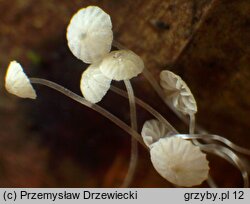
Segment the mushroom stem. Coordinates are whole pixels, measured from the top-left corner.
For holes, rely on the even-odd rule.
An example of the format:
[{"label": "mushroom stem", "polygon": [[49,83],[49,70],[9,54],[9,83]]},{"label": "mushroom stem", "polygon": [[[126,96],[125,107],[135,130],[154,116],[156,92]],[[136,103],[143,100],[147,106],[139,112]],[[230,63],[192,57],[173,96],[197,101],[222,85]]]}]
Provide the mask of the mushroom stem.
[{"label": "mushroom stem", "polygon": [[[114,123],[119,127],[136,139],[139,143],[140,142],[148,151],[149,149],[144,143],[140,134],[118,118],[100,106],[92,103],[88,101],[82,97],[76,94],[60,85],[55,83],[48,80],[37,78],[30,78],[30,82],[34,84],[40,84],[46,86],[59,92],[80,103],[92,109],[105,117]],[[233,152],[228,148],[221,145],[213,144],[209,144],[201,146],[202,150],[212,153],[214,152],[219,156],[228,160],[232,161],[236,167],[241,171],[244,182],[244,187],[248,186],[248,175],[244,165],[242,164],[242,160]],[[184,139],[202,139],[208,141],[208,140],[212,141],[213,140],[221,142],[231,148],[239,152],[250,155],[250,150],[241,147],[235,144],[223,137],[216,135],[206,134],[177,134],[172,136],[178,136]]]},{"label": "mushroom stem", "polygon": [[[195,114],[189,114],[190,121],[189,122],[189,134],[194,134],[195,130]],[[208,178],[206,181],[209,186],[213,188],[217,187],[217,186],[213,179],[211,175],[209,173]],[[196,139],[194,139],[192,140],[193,144],[194,144],[201,147],[202,146],[204,146]]]},{"label": "mushroom stem", "polygon": [[[185,124],[189,125],[189,119],[175,109],[169,101],[165,99],[164,93],[163,91],[154,77],[146,67],[145,66],[143,73],[144,77],[148,80],[151,85],[155,90],[159,96],[165,103]],[[234,147],[231,148],[238,152],[242,154],[250,155],[250,150],[246,148],[237,146],[237,147],[235,150]],[[198,133],[205,134],[210,134],[209,132],[200,127],[201,126],[196,125],[195,128],[196,129]]]},{"label": "mushroom stem", "polygon": [[[206,144],[204,145],[200,144],[199,146],[203,151],[214,154],[226,160],[240,170],[244,183],[244,187],[248,187],[249,186],[248,175],[247,171],[244,165],[244,163],[233,151],[228,148],[218,144]],[[224,138],[216,135],[200,134],[178,134],[173,136],[184,138],[182,139],[193,139],[191,140],[197,139],[208,140],[206,139],[212,140],[216,140],[221,142],[225,139]],[[208,176],[207,183],[212,187],[217,187],[213,180],[210,176]],[[232,145],[227,144],[230,147],[235,144],[232,143]],[[228,142],[224,142],[225,145]],[[232,142],[228,141],[229,142],[231,143]]]},{"label": "mushroom stem", "polygon": [[189,128],[189,132],[190,134],[194,134],[195,128],[195,115],[194,114],[190,114],[189,117],[190,117]]},{"label": "mushroom stem", "polygon": [[[249,187],[249,183],[248,174],[246,169],[241,159],[232,151],[228,148],[224,147],[220,145],[214,144],[209,144],[207,145],[202,145],[200,146],[201,150],[214,154],[226,160],[237,168],[238,168],[241,173],[243,180],[244,185],[243,183],[244,188],[248,188]],[[207,182],[207,183],[211,185],[212,188],[217,187],[217,185],[211,180],[211,176],[209,176]]]},{"label": "mushroom stem", "polygon": [[[150,106],[146,103],[139,99],[135,97],[135,102],[153,115],[160,121],[164,123],[168,128],[173,128],[172,131],[177,134],[178,133],[177,130],[174,129],[163,116]],[[203,133],[204,137],[201,134],[200,137],[206,141],[210,141],[215,140],[219,141],[223,143],[229,147],[237,151],[242,152],[245,154],[249,154],[250,152],[250,151],[234,144],[225,138],[215,135],[211,135],[211,137],[206,137]],[[111,86],[110,90],[121,96],[128,98],[127,93],[124,91],[116,87],[112,86]],[[191,116],[190,114],[190,123],[189,127],[190,134],[192,134],[194,133],[195,125],[195,115]],[[216,188],[217,186],[213,179],[209,174],[208,177],[207,182],[210,187]],[[212,152],[211,145],[205,148],[208,150],[209,150],[210,153]],[[222,155],[222,153],[217,153],[218,156],[222,156],[224,158]],[[198,142],[195,138],[192,140],[196,140]],[[230,162],[232,163],[231,159]],[[209,149],[208,147],[209,147],[211,148]]]},{"label": "mushroom stem", "polygon": [[[146,103],[139,99],[140,98],[135,97],[135,102],[150,113],[161,122],[165,124],[170,130],[177,134],[178,132],[162,115]],[[250,150],[237,145],[233,143],[227,139],[223,137],[217,135],[213,135],[209,134],[211,136],[202,138],[206,141],[210,141],[215,140],[221,142],[232,149],[238,152],[243,154],[250,155]],[[123,97],[128,98],[127,93],[124,91],[116,87],[112,86],[111,86],[110,90]],[[205,133],[203,132],[198,135],[208,135],[208,133]]]},{"label": "mushroom stem", "polygon": [[[190,118],[189,125],[189,134],[194,134],[195,130],[195,115],[193,114],[189,114],[189,120]],[[198,140],[194,139],[193,141],[192,139],[193,144],[198,145],[198,146],[201,145]]]},{"label": "mushroom stem", "polygon": [[247,155],[250,155],[250,150],[243,148],[233,143],[229,140],[221,136],[217,135],[202,133],[204,134],[178,134],[175,136],[181,135],[182,138],[187,139],[201,139],[205,141],[205,142],[209,141],[210,142],[217,141],[215,142],[220,142],[232,149],[238,152],[242,152]]},{"label": "mushroom stem", "polygon": [[214,180],[211,176],[209,173],[208,178],[206,181],[208,185],[212,188],[217,188],[218,187]]},{"label": "mushroom stem", "polygon": [[[172,132],[174,133],[178,133],[178,131],[165,119],[162,115],[149,105],[140,99],[136,97],[135,98],[135,102],[140,106],[150,113],[161,122]],[[121,96],[125,98],[128,98],[128,96],[127,92],[123,91],[123,90],[111,85],[110,90]]]},{"label": "mushroom stem", "polygon": [[87,100],[62,86],[58,84],[48,80],[39,78],[30,78],[30,82],[33,84],[38,84],[46,86],[59,92],[89,108],[90,108],[102,115],[114,123],[119,127],[132,136],[144,147],[148,150],[149,150],[147,146],[144,143],[140,134],[133,129],[117,117],[109,112],[107,110],[96,104],[94,104],[88,101]]},{"label": "mushroom stem", "polygon": [[[164,102],[177,116],[178,117],[187,125],[189,125],[189,121],[187,117],[179,112],[174,108],[170,102],[165,99],[164,93],[158,83],[155,79],[154,77],[149,70],[145,67],[144,68],[143,72],[142,72],[144,76],[148,81],[157,93],[159,96]],[[127,49],[127,48],[117,41],[113,40],[112,45],[118,49]],[[197,125],[196,124],[196,128],[199,133],[207,133],[205,130]]]},{"label": "mushroom stem", "polygon": [[[128,187],[131,183],[134,176],[137,164],[138,158],[138,146],[137,141],[133,138],[135,137],[131,137],[131,150],[130,161],[128,171],[122,185],[122,187]],[[130,114],[131,126],[137,133],[138,129],[137,124],[137,119],[136,108],[134,92],[132,86],[130,82],[130,80],[124,80],[124,83],[126,87],[128,95],[130,110]]]}]

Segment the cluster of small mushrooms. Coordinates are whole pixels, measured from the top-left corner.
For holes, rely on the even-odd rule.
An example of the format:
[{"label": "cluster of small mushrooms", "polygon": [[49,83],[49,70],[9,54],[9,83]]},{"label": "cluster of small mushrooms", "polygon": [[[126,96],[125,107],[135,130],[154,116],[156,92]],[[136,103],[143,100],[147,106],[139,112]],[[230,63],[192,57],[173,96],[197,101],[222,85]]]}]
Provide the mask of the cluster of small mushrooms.
[{"label": "cluster of small mushrooms", "polygon": [[[209,176],[209,167],[205,152],[213,153],[226,159],[240,169],[244,180],[244,186],[248,186],[248,175],[241,160],[237,156],[231,149],[249,155],[250,151],[234,144],[222,137],[215,135],[203,134],[194,134],[195,126],[195,114],[197,110],[196,102],[190,90],[184,81],[177,75],[167,70],[162,71],[160,75],[160,86],[145,67],[141,58],[133,52],[127,49],[120,49],[110,52],[113,41],[112,23],[109,15],[97,6],[90,6],[81,9],[73,16],[67,29],[67,35],[68,45],[73,55],[85,63],[90,64],[88,68],[83,72],[80,83],[80,89],[84,97],[82,97],[55,83],[44,79],[34,78],[28,78],[19,63],[15,61],[11,62],[8,68],[5,79],[5,86],[8,92],[23,98],[37,99],[36,92],[31,84],[42,84],[58,91],[86,106],[93,109],[112,121],[132,136],[131,159],[128,172],[122,187],[127,187],[131,182],[135,170],[137,159],[137,142],[141,143],[150,153],[152,163],[157,172],[164,178],[177,186],[189,187],[201,184],[206,179],[211,187],[215,186]],[[135,97],[133,91],[130,79],[142,73],[148,79],[164,102],[181,118],[186,121],[186,115],[189,115],[189,134],[179,134],[175,128],[158,112],[150,106],[141,100]],[[109,89],[122,96],[129,99],[131,122],[131,126],[126,124],[118,118],[106,110],[96,104],[105,96]],[[151,113],[155,118],[144,123],[141,133],[138,135],[136,113],[136,103]],[[126,92],[111,85],[112,80],[120,81],[124,81],[127,91]],[[198,142],[197,139],[204,139],[203,143]],[[214,142],[218,141],[224,144],[222,145]]]}]

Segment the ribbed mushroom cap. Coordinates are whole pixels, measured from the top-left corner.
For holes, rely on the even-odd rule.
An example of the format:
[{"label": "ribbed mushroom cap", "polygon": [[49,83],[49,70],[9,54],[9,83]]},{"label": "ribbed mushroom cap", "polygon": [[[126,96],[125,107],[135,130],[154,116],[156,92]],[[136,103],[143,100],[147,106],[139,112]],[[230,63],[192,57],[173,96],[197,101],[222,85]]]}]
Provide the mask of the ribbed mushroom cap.
[{"label": "ribbed mushroom cap", "polygon": [[36,99],[37,96],[36,93],[31,84],[30,81],[24,72],[20,64],[15,61],[11,61],[9,65],[6,73],[5,80],[5,87],[8,92],[22,98],[25,98]]},{"label": "ribbed mushroom cap", "polygon": [[100,65],[100,69],[103,74],[109,78],[117,81],[130,79],[136,76],[142,72],[144,67],[144,64],[141,58],[133,52],[129,50],[120,50],[116,51],[113,51],[109,53],[109,54],[105,56]]},{"label": "ribbed mushroom cap", "polygon": [[175,108],[181,112],[185,114],[195,114],[197,111],[197,105],[194,97],[192,93],[186,83],[177,75],[170,71],[166,70],[165,70],[160,73],[160,83],[162,87],[164,90],[166,98],[170,100]]},{"label": "ribbed mushroom cap", "polygon": [[172,134],[170,130],[166,127],[166,125],[155,119],[151,119],[153,120],[149,120],[144,123],[141,133],[144,143],[149,147],[154,143],[158,141],[159,139],[167,136]]},{"label": "ribbed mushroom cap", "polygon": [[161,176],[176,185],[185,187],[189,187],[201,184],[204,181],[208,178],[208,174],[209,170],[208,162],[204,153],[202,153],[199,147],[194,145],[189,141],[176,137],[167,137],[161,139],[157,142],[154,143],[151,147],[150,153],[152,162],[154,167]]},{"label": "ribbed mushroom cap", "polygon": [[83,95],[86,99],[87,100],[93,103],[96,103],[102,100],[102,99],[106,94],[110,87],[111,81],[112,80],[103,75],[99,68],[99,63],[98,63],[90,65],[84,72],[83,72],[80,83],[80,88]]},{"label": "ribbed mushroom cap", "polygon": [[75,56],[81,60],[86,63],[92,63],[97,61],[103,58],[103,56],[110,52],[113,38],[112,25],[111,21],[110,16],[97,6],[89,6],[89,7],[81,9],[73,16],[68,26],[67,31],[67,35],[68,45],[71,51]]}]

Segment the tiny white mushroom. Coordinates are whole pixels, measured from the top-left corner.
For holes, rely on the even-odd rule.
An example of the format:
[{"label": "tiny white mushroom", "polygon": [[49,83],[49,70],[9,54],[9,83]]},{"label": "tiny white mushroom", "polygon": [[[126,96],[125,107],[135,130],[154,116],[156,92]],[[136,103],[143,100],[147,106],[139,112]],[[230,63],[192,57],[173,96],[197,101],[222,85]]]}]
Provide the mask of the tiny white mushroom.
[{"label": "tiny white mushroom", "polygon": [[97,61],[103,58],[103,56],[110,52],[113,38],[112,25],[111,21],[110,16],[97,6],[89,6],[89,7],[81,9],[73,16],[67,29],[67,35],[68,45],[72,53],[79,59],[86,63],[92,63]]},{"label": "tiny white mushroom", "polygon": [[112,80],[103,75],[99,68],[99,63],[96,63],[91,65],[83,72],[80,83],[80,88],[83,95],[86,99],[87,100],[93,103],[96,103],[102,100],[102,99],[106,94],[110,87],[111,81]]},{"label": "tiny white mushroom", "polygon": [[204,181],[208,178],[208,174],[209,170],[208,162],[206,158],[206,154],[202,153],[199,147],[194,145],[189,141],[176,137],[165,137],[167,138],[162,138],[157,142],[153,144],[150,150],[151,160],[154,167],[161,176],[176,185],[185,187],[189,187],[201,184]]},{"label": "tiny white mushroom", "polygon": [[18,62],[14,61],[11,61],[9,65],[6,73],[5,80],[5,87],[8,92],[22,98],[25,98],[36,99],[37,96],[36,93],[31,84],[30,81],[24,72],[21,66]]},{"label": "tiny white mushroom", "polygon": [[172,134],[172,133],[167,127],[165,124],[155,119],[151,119],[153,120],[149,120],[144,123],[141,133],[144,143],[149,147],[154,143],[159,140],[159,139],[167,136]]},{"label": "tiny white mushroom", "polygon": [[160,83],[164,90],[167,99],[170,99],[174,107],[178,110],[185,114],[187,114],[191,115],[196,113],[197,111],[197,107],[195,99],[193,95],[188,87],[184,81],[177,75],[170,71],[166,70],[165,70],[160,73]]},{"label": "tiny white mushroom", "polygon": [[129,50],[120,50],[116,51],[113,51],[106,55],[102,61],[100,65],[100,69],[104,75],[111,79],[119,81],[122,80],[128,80],[136,76],[142,72],[144,68],[144,64],[141,58],[133,52]]},{"label": "tiny white mushroom", "polygon": [[[141,73],[144,67],[144,64],[141,58],[133,52],[129,50],[119,50],[117,51],[113,51],[105,56],[102,60],[100,64],[100,69],[103,74],[110,79],[119,81],[123,80],[125,84],[128,94],[130,109],[131,127],[137,132],[137,122],[136,109],[134,93],[132,86],[129,80],[134,77]],[[137,141],[131,138],[131,158],[128,172],[124,180],[123,187],[127,187],[131,181],[134,174],[138,156],[138,152]]]}]

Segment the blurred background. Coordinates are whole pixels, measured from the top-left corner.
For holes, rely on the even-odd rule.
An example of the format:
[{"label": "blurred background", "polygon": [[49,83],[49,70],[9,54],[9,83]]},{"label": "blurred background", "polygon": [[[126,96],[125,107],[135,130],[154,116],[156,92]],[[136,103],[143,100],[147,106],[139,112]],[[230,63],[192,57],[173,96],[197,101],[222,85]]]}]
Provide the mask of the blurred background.
[{"label": "blurred background", "polygon": [[[68,1],[55,0],[0,0],[0,187],[119,187],[127,171],[130,151],[130,136],[117,127],[105,118],[58,93],[45,87],[35,86],[38,96],[36,101],[21,99],[7,93],[4,87],[4,76],[9,62],[15,59],[22,64],[28,76],[46,78],[61,84],[80,95],[79,83],[81,76],[87,65],[75,58],[67,48],[66,29],[71,17],[78,9],[91,5],[97,5],[110,14],[113,24],[114,37],[117,41],[135,52],[142,57],[146,65],[157,79],[161,70],[168,69],[180,75],[188,84],[198,103],[197,123],[208,131],[223,136],[244,147],[250,148],[249,136],[250,124],[250,71],[249,67],[250,57],[250,2],[245,0],[232,1],[228,0],[75,0]],[[159,111],[182,133],[187,133],[188,129],[162,102],[145,79],[141,76],[132,80],[136,95]],[[131,187],[174,187],[157,174],[151,164],[148,152],[140,146],[138,167]],[[211,174],[220,187],[242,187],[241,175],[236,168],[219,158],[209,155]],[[128,101],[109,92],[100,104],[129,124],[129,112]],[[138,107],[138,119],[140,131],[144,122],[153,117]],[[124,88],[122,83],[115,83],[119,87]],[[208,187],[206,182],[199,187]]]}]

